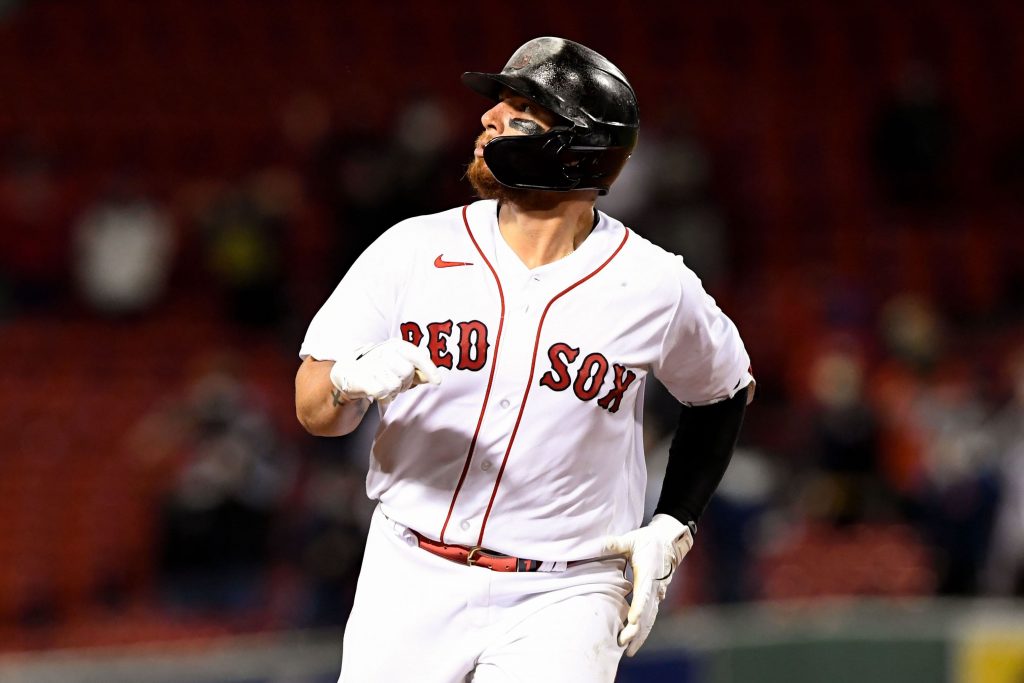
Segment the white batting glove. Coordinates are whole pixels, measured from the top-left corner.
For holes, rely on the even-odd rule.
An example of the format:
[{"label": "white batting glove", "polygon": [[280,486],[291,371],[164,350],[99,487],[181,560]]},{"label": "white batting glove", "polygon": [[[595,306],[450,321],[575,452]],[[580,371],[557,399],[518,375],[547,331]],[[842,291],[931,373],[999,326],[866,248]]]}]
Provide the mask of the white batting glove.
[{"label": "white batting glove", "polygon": [[633,573],[633,595],[625,626],[619,633],[618,642],[620,646],[627,646],[626,655],[633,656],[647,639],[656,618],[660,602],[664,597],[674,572],[693,545],[693,538],[690,528],[670,515],[660,514],[654,516],[648,525],[622,535],[607,538],[604,543],[606,551],[625,555],[631,562]]},{"label": "white batting glove", "polygon": [[330,372],[331,383],[338,389],[345,400],[374,399],[385,403],[390,401],[400,393],[415,385],[425,383],[440,384],[441,374],[431,360],[427,351],[402,339],[393,338],[372,346],[355,355],[354,359],[344,359],[336,361]]}]

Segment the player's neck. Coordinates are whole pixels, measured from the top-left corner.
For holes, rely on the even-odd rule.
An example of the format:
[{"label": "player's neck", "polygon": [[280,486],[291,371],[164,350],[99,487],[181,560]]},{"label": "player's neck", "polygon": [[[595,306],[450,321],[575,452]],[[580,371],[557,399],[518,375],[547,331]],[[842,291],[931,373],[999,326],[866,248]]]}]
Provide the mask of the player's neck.
[{"label": "player's neck", "polygon": [[594,227],[596,215],[592,199],[566,200],[551,208],[537,209],[524,209],[512,203],[501,203],[498,217],[499,229],[506,242],[530,270],[566,257],[578,248]]}]

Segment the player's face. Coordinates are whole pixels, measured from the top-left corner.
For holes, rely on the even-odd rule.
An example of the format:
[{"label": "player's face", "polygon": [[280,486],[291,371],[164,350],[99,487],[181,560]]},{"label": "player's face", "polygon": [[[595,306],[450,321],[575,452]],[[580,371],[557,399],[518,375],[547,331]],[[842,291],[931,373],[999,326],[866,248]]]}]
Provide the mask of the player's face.
[{"label": "player's face", "polygon": [[529,99],[505,89],[499,96],[499,101],[480,118],[485,131],[478,137],[474,154],[476,158],[483,159],[483,146],[492,139],[499,136],[532,135],[540,134],[551,128],[557,121],[556,115]]},{"label": "player's face", "polygon": [[485,130],[476,139],[474,158],[469,167],[467,175],[477,195],[483,199],[496,199],[526,206],[551,203],[550,193],[540,191],[512,189],[500,184],[494,177],[483,158],[483,147],[494,138],[501,136],[534,135],[540,134],[551,128],[558,120],[556,115],[532,101],[506,89],[500,94],[498,102],[480,117]]}]

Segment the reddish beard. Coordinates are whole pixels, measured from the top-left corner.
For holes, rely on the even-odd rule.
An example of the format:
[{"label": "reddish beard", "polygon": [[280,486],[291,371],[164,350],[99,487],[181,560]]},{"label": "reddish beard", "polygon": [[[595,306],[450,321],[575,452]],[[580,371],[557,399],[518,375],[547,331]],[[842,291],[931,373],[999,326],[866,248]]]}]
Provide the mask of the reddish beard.
[{"label": "reddish beard", "polygon": [[[562,193],[550,191],[517,189],[502,185],[494,176],[482,157],[475,157],[467,169],[467,177],[476,195],[481,199],[494,199],[502,203],[513,204],[521,208],[529,210],[550,208],[557,204],[564,198]],[[484,143],[487,139],[486,132],[477,139],[478,144]]]}]

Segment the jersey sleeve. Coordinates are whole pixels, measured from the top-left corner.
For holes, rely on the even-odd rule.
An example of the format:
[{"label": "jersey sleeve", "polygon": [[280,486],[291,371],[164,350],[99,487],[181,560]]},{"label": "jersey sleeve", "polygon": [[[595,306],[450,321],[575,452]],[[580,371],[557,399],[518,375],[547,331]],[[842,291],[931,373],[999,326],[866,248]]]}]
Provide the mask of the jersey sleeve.
[{"label": "jersey sleeve", "polygon": [[384,233],[361,254],[311,321],[300,349],[300,358],[311,356],[317,360],[337,360],[362,346],[388,339],[392,328],[391,321],[401,283],[400,276],[405,264],[409,263],[409,246],[398,239],[396,227]]},{"label": "jersey sleeve", "polygon": [[[704,405],[731,398],[741,389],[753,383],[749,357],[735,325],[704,289],[699,278],[679,259],[679,299],[663,338],[659,357],[653,369],[655,375],[676,399],[687,405]],[[748,399],[752,397],[752,392],[748,392]]]}]

